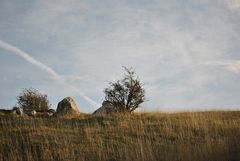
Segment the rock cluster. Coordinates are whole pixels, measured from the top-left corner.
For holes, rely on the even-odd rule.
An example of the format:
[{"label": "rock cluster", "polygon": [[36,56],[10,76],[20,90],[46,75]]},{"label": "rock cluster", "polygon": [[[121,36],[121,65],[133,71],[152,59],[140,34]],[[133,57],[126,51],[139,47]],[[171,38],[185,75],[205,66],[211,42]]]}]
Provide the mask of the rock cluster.
[{"label": "rock cluster", "polygon": [[19,107],[13,107],[13,109],[11,110],[4,110],[9,112],[10,113],[15,116],[22,116],[39,117],[44,117],[61,116],[76,116],[80,113],[76,104],[72,97],[67,97],[58,103],[57,110],[55,111],[54,109],[44,110],[33,110],[30,108],[26,109],[28,110],[23,110],[23,108]]}]

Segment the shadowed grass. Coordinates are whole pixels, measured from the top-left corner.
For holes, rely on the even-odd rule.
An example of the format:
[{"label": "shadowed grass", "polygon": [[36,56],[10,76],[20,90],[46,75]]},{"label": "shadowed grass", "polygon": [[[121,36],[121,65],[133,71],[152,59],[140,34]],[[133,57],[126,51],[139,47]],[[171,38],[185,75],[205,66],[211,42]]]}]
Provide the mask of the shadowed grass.
[{"label": "shadowed grass", "polygon": [[63,160],[94,161],[98,160],[115,161],[136,161],[153,161],[157,160],[170,161],[204,161],[208,160],[215,161],[236,161],[240,160],[240,146],[239,142],[240,134],[240,112],[223,112],[219,111],[213,112],[173,113],[174,114],[154,113],[137,113],[125,116],[116,115],[105,117],[93,117],[89,115],[85,115],[75,118],[30,118],[14,117],[9,114],[0,111],[0,160],[8,161],[55,160]]}]

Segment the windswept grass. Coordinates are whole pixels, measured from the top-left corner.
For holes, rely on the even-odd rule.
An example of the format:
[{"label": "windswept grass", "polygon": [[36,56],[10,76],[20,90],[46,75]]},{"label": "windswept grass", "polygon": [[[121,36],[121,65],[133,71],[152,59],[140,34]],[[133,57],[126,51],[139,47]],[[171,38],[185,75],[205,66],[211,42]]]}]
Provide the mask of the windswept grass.
[{"label": "windswept grass", "polygon": [[112,116],[95,118],[87,115],[77,118],[29,118],[13,117],[8,114],[0,113],[0,161],[54,161],[58,160],[75,161],[95,161],[99,160],[108,161],[186,161],[240,161],[240,145],[239,141],[240,135],[240,112],[222,112],[217,112],[176,113],[173,114],[153,113],[138,113],[126,116]]}]

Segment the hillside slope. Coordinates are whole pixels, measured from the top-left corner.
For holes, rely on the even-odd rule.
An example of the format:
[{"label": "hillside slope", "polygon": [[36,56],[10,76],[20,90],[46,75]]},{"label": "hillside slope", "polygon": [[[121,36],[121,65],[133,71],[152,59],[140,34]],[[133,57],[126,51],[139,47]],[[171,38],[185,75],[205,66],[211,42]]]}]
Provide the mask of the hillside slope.
[{"label": "hillside slope", "polygon": [[205,161],[209,160],[214,161],[240,161],[240,146],[239,142],[240,134],[240,112],[220,112],[173,113],[175,114],[151,113],[138,113],[126,116],[92,117],[87,115],[77,118],[32,118],[28,117],[24,118],[18,117],[14,117],[7,113],[0,112],[0,161],[35,161],[39,160],[50,161],[60,160],[73,161],[95,161],[99,160],[114,161],[153,161],[157,160],[161,161]]}]

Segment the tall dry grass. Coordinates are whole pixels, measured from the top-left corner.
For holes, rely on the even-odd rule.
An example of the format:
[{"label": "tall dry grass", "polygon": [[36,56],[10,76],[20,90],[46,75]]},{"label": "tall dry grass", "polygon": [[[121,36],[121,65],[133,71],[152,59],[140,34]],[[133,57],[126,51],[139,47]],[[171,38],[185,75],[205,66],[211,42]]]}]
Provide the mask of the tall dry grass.
[{"label": "tall dry grass", "polygon": [[166,114],[160,113],[139,113],[126,116],[120,116],[116,115],[112,116],[95,118],[87,115],[77,118],[29,118],[13,117],[8,114],[0,114],[0,161],[54,161],[58,160],[75,161],[95,161],[99,160],[112,161],[190,161],[240,161],[240,146],[239,142],[240,134],[240,112],[218,112],[207,112],[185,113]]}]

